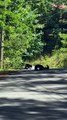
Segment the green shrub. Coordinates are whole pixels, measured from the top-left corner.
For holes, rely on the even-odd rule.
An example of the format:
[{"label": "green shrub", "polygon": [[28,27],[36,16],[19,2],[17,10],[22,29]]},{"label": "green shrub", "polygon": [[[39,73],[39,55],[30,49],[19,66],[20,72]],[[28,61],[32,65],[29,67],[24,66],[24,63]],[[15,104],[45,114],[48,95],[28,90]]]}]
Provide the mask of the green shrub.
[{"label": "green shrub", "polygon": [[21,58],[22,57],[18,57],[14,58],[11,59],[7,58],[4,60],[4,69],[18,69],[22,68],[22,64],[23,62]]}]

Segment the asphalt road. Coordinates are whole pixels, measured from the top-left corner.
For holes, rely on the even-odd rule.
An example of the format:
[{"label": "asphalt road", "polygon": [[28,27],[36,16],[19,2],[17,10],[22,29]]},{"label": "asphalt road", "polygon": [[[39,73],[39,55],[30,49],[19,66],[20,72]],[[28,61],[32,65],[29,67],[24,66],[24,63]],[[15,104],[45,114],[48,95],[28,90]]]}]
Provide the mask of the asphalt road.
[{"label": "asphalt road", "polygon": [[41,71],[30,71],[32,70],[26,71],[22,71],[15,73],[12,72],[12,73],[7,74],[7,73],[4,75],[0,75],[0,120],[67,120],[67,69],[63,70],[59,69],[51,69],[53,70]]}]

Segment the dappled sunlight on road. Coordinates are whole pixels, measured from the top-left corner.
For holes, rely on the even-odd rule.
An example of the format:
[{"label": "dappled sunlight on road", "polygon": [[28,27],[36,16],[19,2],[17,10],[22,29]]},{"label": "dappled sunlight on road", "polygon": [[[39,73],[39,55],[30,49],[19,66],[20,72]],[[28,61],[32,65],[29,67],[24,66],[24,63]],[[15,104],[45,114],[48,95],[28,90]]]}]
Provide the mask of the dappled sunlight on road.
[{"label": "dappled sunlight on road", "polygon": [[53,102],[43,101],[30,99],[24,100],[26,99],[9,99],[3,98],[1,99],[0,100],[0,116],[3,116],[3,120],[23,120],[21,119],[26,120],[54,120],[52,119],[57,120],[65,120],[67,117],[67,107],[66,109],[67,105],[66,107],[67,102],[65,101],[62,102],[62,103],[58,101],[57,102]]},{"label": "dappled sunlight on road", "polygon": [[35,72],[36,71],[28,72],[22,72],[18,74],[14,74],[8,75],[6,78],[0,77],[0,120],[67,120],[67,75],[66,71],[64,72],[55,70],[55,72],[50,71],[46,72],[47,71]]}]

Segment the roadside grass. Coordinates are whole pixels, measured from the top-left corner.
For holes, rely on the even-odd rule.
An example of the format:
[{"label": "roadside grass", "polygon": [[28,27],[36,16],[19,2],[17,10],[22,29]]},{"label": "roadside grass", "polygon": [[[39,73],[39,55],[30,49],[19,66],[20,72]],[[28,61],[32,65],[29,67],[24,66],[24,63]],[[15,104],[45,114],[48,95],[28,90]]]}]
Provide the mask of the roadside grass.
[{"label": "roadside grass", "polygon": [[48,65],[49,65],[50,68],[67,68],[67,53],[66,52],[62,52],[58,50],[57,52],[53,52],[52,56],[43,56],[40,58],[31,62],[32,61],[28,62],[33,65],[37,64],[41,64],[45,66]]},{"label": "roadside grass", "polygon": [[67,52],[64,51],[60,49],[61,50],[54,51],[51,56],[47,55],[42,56],[39,58],[35,60],[30,61],[26,61],[22,64],[21,65],[21,66],[16,68],[12,67],[10,67],[9,63],[6,68],[5,66],[2,70],[1,68],[0,71],[16,71],[20,70],[24,68],[24,64],[27,63],[34,65],[38,64],[42,64],[44,66],[49,65],[49,68],[67,68]]}]

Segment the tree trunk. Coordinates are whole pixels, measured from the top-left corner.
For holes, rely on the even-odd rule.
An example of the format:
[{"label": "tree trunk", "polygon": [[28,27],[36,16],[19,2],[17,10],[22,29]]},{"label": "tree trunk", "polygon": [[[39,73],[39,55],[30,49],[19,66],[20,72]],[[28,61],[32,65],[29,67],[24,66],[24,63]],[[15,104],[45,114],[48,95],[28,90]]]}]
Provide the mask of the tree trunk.
[{"label": "tree trunk", "polygon": [[2,70],[3,68],[3,53],[4,45],[3,47],[4,37],[4,30],[1,31],[0,44],[0,66]]}]

